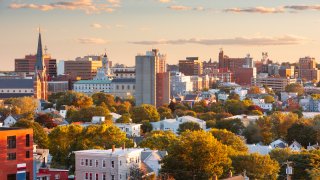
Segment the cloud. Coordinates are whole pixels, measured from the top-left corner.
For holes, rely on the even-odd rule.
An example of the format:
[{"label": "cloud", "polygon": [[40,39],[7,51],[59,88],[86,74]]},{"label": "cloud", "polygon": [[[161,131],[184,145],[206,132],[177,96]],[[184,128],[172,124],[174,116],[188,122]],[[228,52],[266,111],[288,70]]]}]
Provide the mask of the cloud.
[{"label": "cloud", "polygon": [[103,44],[107,43],[107,41],[103,39],[97,38],[80,38],[76,40],[78,41],[77,42],[81,44]]},{"label": "cloud", "polygon": [[93,28],[98,28],[96,29],[101,28],[104,27],[102,25],[97,23],[95,23],[91,24],[92,29]]},{"label": "cloud", "polygon": [[271,45],[294,45],[303,43],[306,39],[301,37],[290,35],[283,35],[285,36],[275,37],[265,37],[259,36],[250,38],[246,37],[238,37],[226,39],[199,39],[195,38],[189,39],[167,40],[151,41],[140,41],[130,42],[128,43],[143,45],[156,45],[165,44],[178,45],[191,44],[212,45],[247,45],[251,46],[262,45],[266,46]]},{"label": "cloud", "polygon": [[9,5],[9,8],[14,9],[32,9],[44,11],[48,11],[57,9],[64,10],[81,10],[88,14],[106,12],[110,13],[114,11],[117,6],[118,8],[120,1],[118,0],[108,0],[108,3],[95,3],[91,0],[71,0],[73,1],[59,0],[61,1],[57,1],[47,4],[33,4],[13,3]]},{"label": "cloud", "polygon": [[284,8],[289,9],[302,11],[303,10],[320,10],[320,5],[287,5],[289,6],[284,6]]},{"label": "cloud", "polygon": [[285,12],[284,8],[280,7],[281,8],[275,8],[259,7],[253,7],[251,8],[229,8],[224,10],[225,12],[242,13],[260,13],[264,14],[273,13],[283,13]]},{"label": "cloud", "polygon": [[205,9],[205,8],[201,6],[195,7],[186,6],[180,5],[174,5],[167,7],[172,10],[181,11],[193,10],[196,11],[204,11]]},{"label": "cloud", "polygon": [[171,0],[157,0],[162,3],[167,3],[171,2]]}]

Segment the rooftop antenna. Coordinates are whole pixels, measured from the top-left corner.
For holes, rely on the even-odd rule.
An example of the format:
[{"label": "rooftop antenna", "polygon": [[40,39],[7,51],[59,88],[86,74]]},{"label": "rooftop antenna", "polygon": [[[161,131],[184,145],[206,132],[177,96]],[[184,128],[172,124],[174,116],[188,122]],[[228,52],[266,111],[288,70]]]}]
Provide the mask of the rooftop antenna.
[{"label": "rooftop antenna", "polygon": [[45,44],[44,52],[45,50],[45,54],[47,54],[47,50],[48,50],[47,46]]}]

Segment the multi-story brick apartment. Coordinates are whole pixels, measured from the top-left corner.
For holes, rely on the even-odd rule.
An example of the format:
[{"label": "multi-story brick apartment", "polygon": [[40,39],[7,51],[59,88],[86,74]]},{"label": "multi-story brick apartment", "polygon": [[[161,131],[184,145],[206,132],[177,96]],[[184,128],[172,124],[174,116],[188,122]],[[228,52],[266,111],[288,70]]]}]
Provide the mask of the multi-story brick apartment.
[{"label": "multi-story brick apartment", "polygon": [[7,180],[33,180],[33,129],[13,128],[8,128],[0,127],[0,162],[1,166],[0,171],[0,179]]},{"label": "multi-story brick apartment", "polygon": [[113,145],[113,148],[108,150],[90,150],[76,151],[75,154],[75,178],[80,180],[91,180],[95,179],[108,180],[125,180],[129,178],[130,172],[130,167],[137,164],[137,168],[141,166],[141,153],[144,149],[137,149],[115,148]]}]

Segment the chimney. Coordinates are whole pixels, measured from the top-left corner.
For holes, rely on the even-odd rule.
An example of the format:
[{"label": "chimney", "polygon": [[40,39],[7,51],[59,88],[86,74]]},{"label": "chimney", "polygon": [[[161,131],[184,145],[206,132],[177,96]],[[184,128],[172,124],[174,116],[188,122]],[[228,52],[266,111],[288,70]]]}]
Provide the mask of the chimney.
[{"label": "chimney", "polygon": [[126,149],[125,148],[125,141],[122,146],[122,150]]},{"label": "chimney", "polygon": [[112,152],[115,152],[115,145],[112,145]]}]

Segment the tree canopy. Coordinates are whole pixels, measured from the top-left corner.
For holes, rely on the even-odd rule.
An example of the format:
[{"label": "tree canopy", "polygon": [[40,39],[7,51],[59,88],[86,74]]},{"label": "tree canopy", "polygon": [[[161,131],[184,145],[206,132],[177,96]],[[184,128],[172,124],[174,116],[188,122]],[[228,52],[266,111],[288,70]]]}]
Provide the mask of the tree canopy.
[{"label": "tree canopy", "polygon": [[145,104],[140,105],[142,106],[134,107],[133,110],[132,115],[132,119],[134,123],[140,123],[144,120],[149,120],[151,122],[156,122],[160,120],[160,116],[155,107],[151,105]]}]

